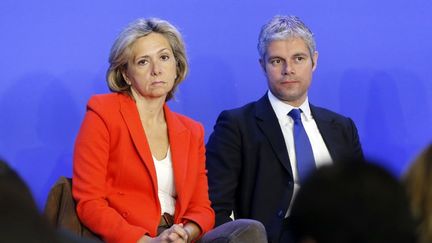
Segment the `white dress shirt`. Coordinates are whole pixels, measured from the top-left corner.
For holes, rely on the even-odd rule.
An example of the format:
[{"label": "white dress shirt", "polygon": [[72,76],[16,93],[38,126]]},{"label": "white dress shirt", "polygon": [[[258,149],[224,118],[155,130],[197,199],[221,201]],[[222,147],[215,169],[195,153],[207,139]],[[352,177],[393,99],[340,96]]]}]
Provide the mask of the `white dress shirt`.
[{"label": "white dress shirt", "polygon": [[287,114],[293,109],[299,108],[302,110],[301,117],[302,123],[310,141],[315,161],[317,168],[324,165],[332,163],[332,159],[314,119],[311,113],[308,98],[306,98],[305,102],[298,107],[294,107],[288,104],[283,102],[277,98],[268,90],[268,97],[272,107],[278,119],[283,135],[287,149],[294,178],[294,186],[293,199],[291,202],[286,216],[289,215],[294,198],[300,188],[300,183],[298,174],[296,156],[295,152],[293,132],[294,122],[292,118]]},{"label": "white dress shirt", "polygon": [[157,176],[158,190],[158,195],[161,206],[161,215],[165,212],[171,215],[174,215],[175,209],[175,202],[176,192],[174,183],[174,179],[171,154],[169,147],[165,158],[161,160],[158,160],[153,156],[154,163],[156,171]]}]

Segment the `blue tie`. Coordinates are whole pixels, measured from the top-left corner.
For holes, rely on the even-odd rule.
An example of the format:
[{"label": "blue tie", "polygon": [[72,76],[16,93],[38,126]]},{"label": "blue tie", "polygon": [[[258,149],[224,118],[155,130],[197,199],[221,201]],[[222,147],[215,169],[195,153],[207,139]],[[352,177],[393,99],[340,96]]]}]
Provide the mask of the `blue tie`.
[{"label": "blue tie", "polygon": [[315,170],[316,166],[314,160],[312,148],[308,137],[301,120],[301,109],[292,109],[288,114],[294,121],[294,130],[293,128],[294,136],[294,144],[297,161],[297,167],[298,173],[300,180],[300,184],[303,184],[308,175]]}]

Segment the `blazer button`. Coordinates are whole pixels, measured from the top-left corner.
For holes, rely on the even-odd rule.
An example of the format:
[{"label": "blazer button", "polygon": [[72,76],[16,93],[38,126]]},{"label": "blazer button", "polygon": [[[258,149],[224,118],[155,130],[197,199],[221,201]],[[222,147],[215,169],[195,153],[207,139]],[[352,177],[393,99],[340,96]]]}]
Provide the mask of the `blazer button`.
[{"label": "blazer button", "polygon": [[122,192],[118,192],[118,196],[119,195],[123,196],[125,194]]},{"label": "blazer button", "polygon": [[122,216],[125,218],[127,218],[129,214],[128,212],[122,212]]}]

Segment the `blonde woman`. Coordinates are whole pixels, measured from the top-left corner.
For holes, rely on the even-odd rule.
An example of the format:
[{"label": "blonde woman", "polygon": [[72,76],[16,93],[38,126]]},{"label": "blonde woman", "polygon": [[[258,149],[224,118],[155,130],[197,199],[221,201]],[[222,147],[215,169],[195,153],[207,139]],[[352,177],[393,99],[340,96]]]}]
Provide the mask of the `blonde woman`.
[{"label": "blonde woman", "polygon": [[215,214],[210,205],[205,164],[204,130],[201,124],[183,115],[171,111],[166,103],[173,97],[177,87],[184,79],[188,68],[184,44],[178,30],[165,20],[153,19],[139,19],[132,23],[121,32],[112,47],[109,60],[110,65],[107,74],[108,85],[112,93],[92,96],[88,103],[86,114],[77,138],[74,152],[73,195],[77,203],[77,214],[82,222],[106,242],[120,243],[173,242],[183,243],[200,239],[204,242],[210,242],[214,239],[223,242],[223,236],[230,242],[243,241],[245,235],[259,241],[257,233],[265,238],[265,232],[261,223],[250,221],[239,221],[230,225],[225,225],[206,234],[214,226]]}]

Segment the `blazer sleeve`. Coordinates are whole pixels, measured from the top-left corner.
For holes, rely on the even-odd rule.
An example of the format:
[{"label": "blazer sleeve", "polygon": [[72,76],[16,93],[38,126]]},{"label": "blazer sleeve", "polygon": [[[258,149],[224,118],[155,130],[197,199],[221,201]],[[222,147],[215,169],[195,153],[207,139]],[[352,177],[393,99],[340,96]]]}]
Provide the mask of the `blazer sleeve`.
[{"label": "blazer sleeve", "polygon": [[213,228],[215,220],[215,215],[213,210],[210,205],[210,202],[208,194],[208,185],[207,172],[205,166],[205,160],[206,162],[205,154],[204,135],[204,131],[203,127],[199,124],[199,137],[198,141],[199,145],[198,152],[197,177],[197,181],[192,191],[192,196],[187,209],[183,217],[186,221],[190,220],[198,224],[201,229],[201,233],[200,237],[205,233],[209,231]]},{"label": "blazer sleeve", "polygon": [[147,229],[131,225],[114,209],[108,205],[107,196],[108,193],[106,180],[110,149],[110,132],[104,120],[99,112],[102,108],[94,109],[98,105],[94,100],[90,100],[88,105],[86,114],[78,135],[76,141],[74,153],[73,174],[73,195],[77,203],[77,213],[80,219],[89,229],[102,236],[106,242],[135,242],[141,237],[149,231]]},{"label": "blazer sleeve", "polygon": [[355,124],[351,118],[348,118],[349,127],[350,135],[352,143],[352,157],[357,161],[362,161],[364,160],[364,156],[360,141],[358,133],[358,131]]},{"label": "blazer sleeve", "polygon": [[206,164],[208,171],[209,189],[210,199],[216,214],[216,227],[231,220],[230,216],[234,209],[235,201],[235,196],[239,180],[240,171],[242,166],[241,145],[241,135],[237,120],[233,118],[228,111],[225,111],[220,114],[214,127],[214,131],[211,135],[206,146],[207,150],[206,156],[207,156]]}]

